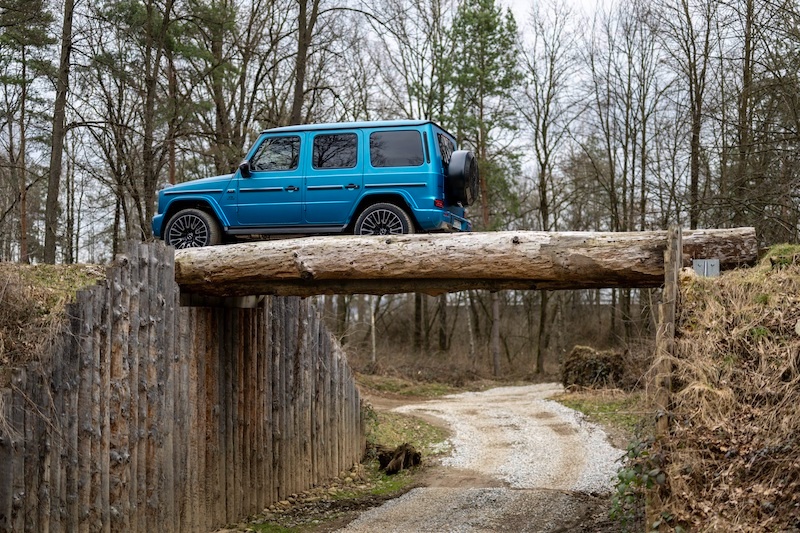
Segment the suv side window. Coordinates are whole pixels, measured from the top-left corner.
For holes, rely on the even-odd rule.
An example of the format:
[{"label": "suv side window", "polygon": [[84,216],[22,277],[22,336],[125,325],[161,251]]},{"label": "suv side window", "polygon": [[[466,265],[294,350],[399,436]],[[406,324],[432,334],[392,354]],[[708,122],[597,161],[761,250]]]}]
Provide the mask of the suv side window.
[{"label": "suv side window", "polygon": [[284,137],[274,137],[265,139],[254,156],[251,161],[251,168],[255,171],[287,171],[297,169],[299,160],[300,142],[300,136],[288,136]]},{"label": "suv side window", "polygon": [[319,169],[354,168],[357,163],[357,152],[358,146],[357,135],[353,133],[344,133],[342,134],[322,134],[315,137],[313,143],[313,151],[312,162],[313,168]]},{"label": "suv side window", "polygon": [[450,139],[446,136],[441,133],[437,134],[439,148],[442,161],[445,166],[449,165],[451,157],[455,149],[454,145]]},{"label": "suv side window", "polygon": [[391,167],[420,166],[423,162],[423,148],[420,133],[416,131],[386,131],[384,132],[375,132],[370,135],[370,159],[372,167]]}]

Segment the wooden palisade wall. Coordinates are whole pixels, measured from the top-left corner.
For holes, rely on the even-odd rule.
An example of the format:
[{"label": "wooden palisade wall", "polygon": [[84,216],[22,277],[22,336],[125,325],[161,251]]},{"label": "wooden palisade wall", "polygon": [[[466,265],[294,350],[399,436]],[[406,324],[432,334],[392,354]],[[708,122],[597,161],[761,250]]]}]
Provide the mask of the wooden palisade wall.
[{"label": "wooden palisade wall", "polygon": [[264,507],[338,475],[360,460],[364,447],[359,395],[342,350],[324,327],[312,302],[294,297],[270,297],[254,309],[180,307],[172,250],[158,244],[134,246],[108,270],[106,282],[80,292],[69,309],[70,319],[61,343],[41,361],[7,371],[0,378],[0,427],[0,531],[135,531],[208,531],[261,511]]}]

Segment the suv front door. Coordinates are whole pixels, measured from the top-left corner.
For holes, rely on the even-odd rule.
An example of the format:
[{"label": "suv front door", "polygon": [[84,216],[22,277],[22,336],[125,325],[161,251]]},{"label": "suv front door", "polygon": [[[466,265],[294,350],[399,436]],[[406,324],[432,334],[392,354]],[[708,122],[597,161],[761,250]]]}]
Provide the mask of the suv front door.
[{"label": "suv front door", "polygon": [[238,174],[238,221],[240,225],[257,227],[298,225],[302,223],[302,196],[303,172],[300,157],[304,134],[265,136],[250,160],[251,176],[245,178]]}]

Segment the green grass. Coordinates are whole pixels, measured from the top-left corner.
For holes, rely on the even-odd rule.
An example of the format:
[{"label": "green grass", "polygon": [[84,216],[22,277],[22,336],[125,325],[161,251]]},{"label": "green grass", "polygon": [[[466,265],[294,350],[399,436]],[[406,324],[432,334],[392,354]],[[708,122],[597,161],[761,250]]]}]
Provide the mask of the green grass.
[{"label": "green grass", "polygon": [[356,378],[360,384],[372,390],[379,392],[396,394],[405,396],[422,397],[439,397],[444,395],[456,393],[462,390],[442,383],[430,382],[416,382],[397,377],[393,377],[359,374]]},{"label": "green grass", "polygon": [[302,526],[294,527],[285,527],[275,523],[266,523],[262,524],[254,524],[249,528],[259,533],[299,533],[306,529]]},{"label": "green grass", "polygon": [[603,391],[569,393],[558,396],[553,399],[566,406],[585,414],[590,421],[600,424],[606,424],[616,427],[633,434],[641,423],[643,417],[646,413],[643,395],[639,393],[624,394],[620,393],[613,394]]},{"label": "green grass", "polygon": [[366,429],[367,443],[395,448],[404,443],[409,443],[422,453],[423,459],[435,454],[441,450],[441,443],[447,439],[448,433],[445,429],[435,426],[415,417],[392,412],[369,410],[366,417],[367,421]]},{"label": "green grass", "polygon": [[55,295],[70,299],[74,298],[76,292],[81,289],[92,285],[105,277],[105,268],[97,265],[50,265],[46,264],[28,265],[23,265],[8,263],[0,263],[0,279],[16,282],[28,288],[44,291],[49,291]]},{"label": "green grass", "polygon": [[800,254],[800,245],[796,244],[777,244],[769,248],[766,255],[781,256],[792,256],[790,255]]},{"label": "green grass", "polygon": [[370,476],[366,489],[347,489],[341,490],[331,497],[336,500],[354,499],[366,496],[388,496],[400,493],[414,483],[414,477],[412,472],[404,470],[394,475],[389,476],[378,470],[378,463],[373,461],[369,465],[367,470]]}]

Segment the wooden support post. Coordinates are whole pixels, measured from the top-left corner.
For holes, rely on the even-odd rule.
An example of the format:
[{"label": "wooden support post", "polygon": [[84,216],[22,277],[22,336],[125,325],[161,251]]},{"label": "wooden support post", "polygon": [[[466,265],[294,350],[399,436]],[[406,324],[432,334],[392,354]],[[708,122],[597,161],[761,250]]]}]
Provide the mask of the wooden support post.
[{"label": "wooden support post", "polygon": [[674,226],[669,229],[667,237],[667,247],[664,253],[665,276],[662,300],[659,306],[659,320],[656,338],[655,377],[655,384],[654,405],[656,409],[656,437],[663,437],[668,433],[669,425],[669,409],[672,365],[670,360],[674,355],[674,343],[676,307],[679,295],[679,278],[682,265],[682,235],[680,227]]}]

